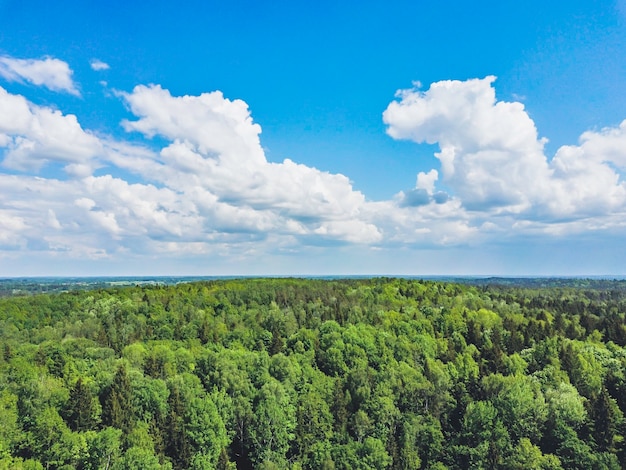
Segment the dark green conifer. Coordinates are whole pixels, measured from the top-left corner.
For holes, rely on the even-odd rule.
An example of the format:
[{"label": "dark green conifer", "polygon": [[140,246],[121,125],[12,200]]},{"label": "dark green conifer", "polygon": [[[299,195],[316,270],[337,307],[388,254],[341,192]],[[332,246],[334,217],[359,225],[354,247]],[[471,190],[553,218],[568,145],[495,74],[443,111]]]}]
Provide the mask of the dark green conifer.
[{"label": "dark green conifer", "polygon": [[67,422],[70,428],[74,431],[86,431],[92,429],[94,425],[92,395],[88,386],[83,381],[80,377],[70,392],[70,398],[68,404]]},{"label": "dark green conifer", "polygon": [[183,469],[188,467],[191,459],[191,449],[186,434],[184,415],[184,406],[179,387],[175,384],[173,384],[168,401],[169,409],[169,413],[166,426],[166,431],[167,441],[165,451],[166,455],[171,459],[174,469]]},{"label": "dark green conifer", "polygon": [[126,433],[130,432],[132,421],[132,391],[128,375],[125,366],[121,365],[118,369],[111,385],[104,393],[102,405],[102,421],[104,425],[112,426],[122,430]]}]

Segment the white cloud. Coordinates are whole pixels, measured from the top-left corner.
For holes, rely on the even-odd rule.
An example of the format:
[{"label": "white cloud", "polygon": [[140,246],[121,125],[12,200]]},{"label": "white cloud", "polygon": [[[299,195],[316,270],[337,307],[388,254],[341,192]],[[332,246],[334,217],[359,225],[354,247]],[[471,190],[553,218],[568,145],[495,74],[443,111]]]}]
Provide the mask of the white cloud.
[{"label": "white cloud", "polygon": [[[516,220],[541,220],[545,222],[594,217],[605,217],[617,211],[621,214],[626,200],[626,186],[617,169],[626,167],[626,121],[616,128],[584,133],[579,146],[565,146],[559,149],[553,159],[549,161],[544,152],[544,139],[539,139],[535,125],[522,104],[497,101],[493,86],[494,76],[479,80],[435,82],[426,92],[415,89],[403,90],[398,93],[398,100],[391,103],[383,115],[389,135],[397,139],[405,139],[439,145],[441,151],[434,155],[440,160],[443,181],[465,208],[474,211],[477,218],[492,216],[514,215]],[[437,173],[419,173],[416,189],[432,192],[436,183]]]},{"label": "white cloud", "polygon": [[26,227],[25,220],[21,217],[13,214],[9,211],[5,210],[0,210],[0,250],[7,249],[12,249],[19,248],[22,243],[22,239],[21,235]]},{"label": "white cloud", "polygon": [[[253,123],[245,102],[225,100],[219,93],[197,97],[174,97],[158,87],[142,87],[138,102],[133,95],[124,95],[138,115],[139,121],[125,123],[126,128],[164,137],[171,142],[158,152],[120,141],[98,137],[82,129],[75,117],[29,103],[25,98],[0,89],[0,130],[5,148],[3,166],[28,172],[35,171],[51,162],[63,164],[69,178],[64,181],[24,175],[19,177],[0,174],[0,209],[10,207],[12,216],[23,224],[14,242],[76,257],[120,256],[124,253],[148,253],[152,250],[169,250],[234,253],[243,244],[250,247],[239,255],[248,256],[277,247],[288,250],[307,240],[339,240],[350,243],[370,243],[380,240],[381,234],[377,226],[360,213],[366,202],[362,194],[353,190],[349,181],[344,175],[334,175],[286,160],[282,163],[268,163],[259,142],[260,127]],[[97,166],[110,166],[134,172],[147,182],[131,184],[118,177],[92,175]]]},{"label": "white cloud", "polygon": [[626,120],[617,127],[603,129],[598,132],[587,131],[581,135],[579,146],[564,146],[559,149],[550,163],[552,174],[552,199],[547,202],[551,213],[557,216],[578,217],[607,215],[624,212],[626,201],[626,186],[621,173],[626,167]]},{"label": "white cloud", "polygon": [[[534,123],[521,104],[496,101],[492,76],[482,80],[438,82],[425,91],[414,89],[402,91],[383,114],[391,137],[438,144],[440,167],[417,173],[414,189],[400,192],[391,201],[368,201],[344,175],[330,173],[286,159],[279,163],[268,162],[260,141],[261,127],[254,122],[245,101],[227,99],[219,92],[177,97],[159,86],[139,86],[129,93],[118,93],[136,118],[122,122],[125,129],[146,136],[146,146],[104,137],[83,129],[76,117],[29,101],[0,88],[0,153],[3,167],[22,172],[18,176],[0,173],[0,251],[41,250],[77,259],[125,258],[129,256],[231,256],[241,260],[328,245],[368,245],[380,249],[485,244],[488,240],[547,234],[556,238],[572,232],[605,231],[621,232],[625,228],[626,191],[620,172],[626,165],[626,121],[618,127],[583,133],[578,145],[561,147],[551,161],[546,156]],[[46,178],[46,164],[63,165],[65,179]],[[119,175],[134,173],[133,183]]]},{"label": "white cloud", "polygon": [[416,185],[416,189],[421,189],[426,191],[427,193],[432,194],[434,190],[435,184],[438,179],[438,174],[437,170],[433,169],[426,173],[422,172],[418,173],[417,178]]},{"label": "white cloud", "polygon": [[138,131],[149,137],[161,135],[173,141],[189,142],[199,153],[208,156],[218,157],[236,164],[239,159],[244,159],[248,165],[252,163],[261,164],[266,160],[259,142],[260,125],[253,123],[246,103],[240,99],[232,101],[224,98],[221,92],[217,91],[196,96],[173,97],[168,90],[153,86],[136,86],[132,93],[121,93],[134,115],[140,118],[136,121],[124,121],[124,127],[129,131]]},{"label": "white cloud", "polygon": [[18,59],[7,56],[0,56],[0,75],[7,80],[20,82],[25,81],[38,86],[43,86],[55,92],[66,92],[73,95],[81,96],[72,78],[72,71],[67,63],[58,59],[47,57],[43,59]]},{"label": "white cloud", "polygon": [[95,71],[102,71],[110,69],[110,65],[98,59],[91,59],[90,64],[91,68]]},{"label": "white cloud", "polygon": [[545,190],[548,176],[548,166],[543,153],[543,141],[538,139],[535,126],[521,103],[496,102],[495,92],[491,85],[495,78],[489,77],[482,80],[436,82],[425,92],[415,89],[401,91],[398,95],[400,100],[391,103],[383,115],[383,120],[388,126],[387,134],[396,139],[409,139],[419,143],[439,144],[441,151],[435,155],[440,159],[443,179],[468,208],[483,210],[496,207],[503,207],[516,212],[529,208]]},{"label": "white cloud", "polygon": [[59,111],[35,105],[27,101],[23,96],[10,94],[0,86],[0,149],[5,148],[4,159],[2,163],[5,167],[24,171],[38,169],[47,162],[57,162],[67,165],[68,171],[83,176],[91,172],[95,163],[95,158],[103,152],[103,146],[99,139],[82,129],[75,115],[64,115]]},{"label": "white cloud", "polygon": [[369,242],[380,239],[381,235],[373,225],[364,225],[359,218],[359,210],[365,203],[364,195],[353,189],[349,179],[342,175],[332,174],[295,163],[288,159],[281,163],[267,163],[259,138],[261,127],[253,121],[246,103],[241,100],[227,100],[220,92],[206,93],[199,96],[174,97],[167,91],[158,86],[137,86],[132,93],[121,93],[131,110],[139,119],[135,121],[124,121],[127,131],[138,131],[149,137],[159,135],[171,140],[171,144],[162,149],[160,163],[137,160],[135,170],[178,191],[189,193],[190,188],[207,191],[219,202],[241,208],[245,207],[261,213],[271,213],[277,224],[285,229],[296,227],[299,234],[303,231],[353,241]]},{"label": "white cloud", "polygon": [[62,229],[62,227],[56,216],[55,212],[51,209],[48,209],[48,216],[47,220],[48,226],[54,229]]}]

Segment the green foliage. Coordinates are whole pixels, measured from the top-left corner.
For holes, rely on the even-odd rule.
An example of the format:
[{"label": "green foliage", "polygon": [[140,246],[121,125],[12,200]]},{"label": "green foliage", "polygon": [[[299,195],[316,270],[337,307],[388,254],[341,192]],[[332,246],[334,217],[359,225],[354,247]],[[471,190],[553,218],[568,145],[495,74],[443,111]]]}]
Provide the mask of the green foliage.
[{"label": "green foliage", "polygon": [[132,397],[133,393],[125,365],[122,363],[116,371],[112,384],[104,391],[102,401],[102,420],[104,425],[112,426],[122,430],[126,433],[130,431],[133,419],[132,412]]},{"label": "green foliage", "polygon": [[246,279],[93,290],[0,299],[0,469],[248,469],[252,468],[333,469],[609,469],[626,468],[626,288],[624,283],[554,283],[550,288],[529,281],[516,285],[470,285],[400,279],[316,280],[290,279]]},{"label": "green foliage", "polygon": [[71,388],[67,408],[67,416],[66,420],[70,428],[74,431],[87,431],[94,427],[96,420],[94,416],[94,406],[92,393],[88,385],[83,382],[82,378],[79,378],[75,385]]},{"label": "green foliage", "polygon": [[253,418],[250,428],[250,453],[252,462],[259,464],[266,462],[271,462],[284,465],[286,461],[286,455],[294,436],[293,432],[296,425],[296,417],[295,408],[291,402],[291,398],[282,384],[274,379],[270,379],[259,391],[253,413]]}]

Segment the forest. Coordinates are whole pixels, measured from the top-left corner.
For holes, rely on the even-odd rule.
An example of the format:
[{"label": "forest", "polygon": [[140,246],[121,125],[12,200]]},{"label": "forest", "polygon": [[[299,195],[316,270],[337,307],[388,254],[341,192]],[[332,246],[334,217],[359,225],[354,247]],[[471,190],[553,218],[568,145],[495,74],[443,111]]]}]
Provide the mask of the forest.
[{"label": "forest", "polygon": [[0,469],[155,469],[451,469],[626,469],[626,284],[622,281],[591,281],[545,285],[531,283],[474,285],[441,281],[388,278],[324,280],[287,278],[210,280],[167,285],[143,285],[0,297]]}]

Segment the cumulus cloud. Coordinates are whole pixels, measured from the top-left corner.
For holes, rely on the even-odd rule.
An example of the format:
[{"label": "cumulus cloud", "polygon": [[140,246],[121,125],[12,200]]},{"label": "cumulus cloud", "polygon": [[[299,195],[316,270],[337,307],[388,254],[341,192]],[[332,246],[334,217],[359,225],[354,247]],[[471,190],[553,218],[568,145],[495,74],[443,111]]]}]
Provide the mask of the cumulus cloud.
[{"label": "cumulus cloud", "polygon": [[22,96],[8,93],[4,88],[0,87],[0,148],[5,148],[2,166],[23,171],[36,170],[47,162],[56,162],[66,165],[68,172],[83,175],[91,172],[94,160],[103,150],[102,144],[98,138],[82,129],[75,115],[64,115],[59,111],[31,103]]},{"label": "cumulus cloud", "polygon": [[[382,239],[381,230],[366,213],[367,202],[345,176],[321,171],[286,159],[283,163],[269,163],[260,144],[260,126],[253,121],[246,103],[240,100],[230,101],[217,92],[194,96],[176,97],[158,86],[141,87],[120,95],[137,118],[122,124],[130,132],[140,132],[148,138],[158,136],[161,147],[140,146],[93,134],[80,126],[75,116],[33,104],[20,95],[14,95],[0,88],[0,149],[3,167],[24,172],[21,176],[0,175],[0,209],[11,208],[5,220],[15,221],[11,243],[82,257],[96,258],[154,250],[232,253],[245,244],[250,255],[265,246],[283,249],[311,242],[373,243]],[[48,164],[62,164],[67,176],[64,180],[30,176],[29,172],[43,171]],[[143,182],[132,183],[106,174],[110,167],[137,174]],[[104,176],[94,175],[97,168]]]},{"label": "cumulus cloud", "polygon": [[[228,99],[219,91],[193,96],[175,96],[158,85],[138,86],[129,92],[116,92],[134,117],[121,122],[125,131],[143,135],[143,145],[101,135],[82,128],[76,116],[35,104],[0,87],[0,153],[2,167],[16,174],[0,173],[0,250],[41,250],[82,259],[163,254],[234,256],[244,259],[268,252],[288,253],[305,246],[360,244],[378,247],[426,247],[478,243],[515,234],[549,234],[556,237],[574,231],[624,230],[626,192],[621,172],[626,166],[626,121],[618,126],[584,133],[577,144],[560,148],[551,160],[545,156],[543,140],[522,104],[496,100],[493,78],[437,82],[424,92],[419,87],[401,91],[383,115],[390,137],[439,145],[439,167],[417,173],[413,189],[402,191],[389,201],[369,201],[343,174],[334,174],[289,160],[268,163],[261,142],[261,129],[244,101]],[[66,173],[53,178],[46,175],[46,165],[62,166]]]},{"label": "cumulus cloud", "polygon": [[[548,165],[543,153],[544,140],[538,140],[536,127],[520,103],[497,102],[492,84],[496,77],[488,77],[481,80],[435,82],[425,93],[418,89],[404,90],[398,93],[399,100],[391,103],[383,115],[383,120],[388,125],[387,134],[396,139],[408,139],[420,143],[439,144],[440,150],[435,156],[441,161],[441,170],[444,182],[455,189],[455,195],[461,199],[467,208],[481,210],[497,207],[503,207],[511,211],[519,212],[530,207],[545,190],[548,176]],[[428,180],[431,186],[434,180],[433,175]]]},{"label": "cumulus cloud", "polygon": [[[561,147],[550,161],[544,153],[545,139],[539,138],[535,125],[521,103],[498,101],[493,87],[494,77],[464,81],[444,81],[433,83],[426,92],[416,88],[398,91],[398,99],[390,104],[383,115],[388,134],[395,139],[407,139],[419,143],[439,144],[440,151],[434,155],[440,160],[443,181],[466,209],[479,213],[477,217],[492,215],[515,215],[516,220],[541,220],[545,222],[593,216],[602,217],[617,211],[622,212],[626,198],[626,186],[618,170],[626,165],[626,121],[618,127],[583,133],[579,145]],[[426,196],[434,193],[439,173],[432,172],[418,174],[415,190],[405,194],[406,204],[411,205],[412,200],[425,201]]]},{"label": "cumulus cloud", "polygon": [[354,190],[348,178],[339,174],[331,174],[286,159],[283,163],[268,163],[260,143],[261,127],[253,121],[246,103],[241,100],[227,100],[220,92],[206,93],[199,96],[175,97],[159,86],[138,86],[130,93],[121,94],[139,120],[123,122],[127,131],[138,131],[149,137],[159,135],[173,142],[160,151],[161,163],[151,167],[144,161],[138,163],[137,170],[179,191],[188,192],[192,189],[209,192],[220,202],[261,212],[267,211],[279,220],[292,220],[286,226],[297,227],[298,232],[314,233],[356,242],[373,242],[381,239],[381,234],[375,225],[359,219],[359,212],[365,201],[363,194]]},{"label": "cumulus cloud", "polygon": [[65,92],[74,95],[81,96],[72,78],[72,71],[67,63],[61,60],[49,57],[42,59],[18,59],[7,56],[0,56],[0,76],[9,81],[27,82],[39,86],[43,86],[55,92]]},{"label": "cumulus cloud", "polygon": [[548,202],[552,213],[565,216],[587,216],[608,214],[616,212],[623,212],[626,201],[626,185],[619,171],[626,169],[626,120],[617,127],[603,129],[597,132],[591,131],[583,133],[578,146],[564,146],[558,149],[550,165],[553,172],[553,198]]},{"label": "cumulus cloud", "polygon": [[93,59],[90,61],[90,65],[93,71],[102,71],[110,69],[110,65],[98,59]]}]

